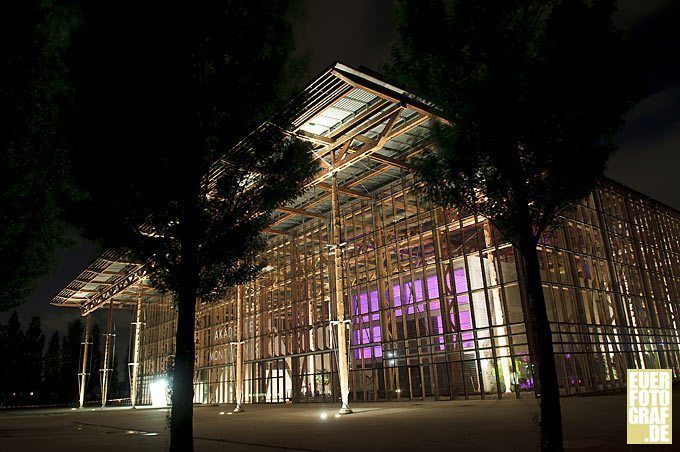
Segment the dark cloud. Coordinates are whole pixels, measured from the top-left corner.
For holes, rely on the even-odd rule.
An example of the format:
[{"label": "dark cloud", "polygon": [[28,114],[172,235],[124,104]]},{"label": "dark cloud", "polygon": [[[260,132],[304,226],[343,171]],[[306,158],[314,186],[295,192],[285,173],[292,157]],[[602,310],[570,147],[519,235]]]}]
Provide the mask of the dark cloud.
[{"label": "dark cloud", "polygon": [[660,12],[665,11],[674,0],[618,0],[618,7],[619,10],[616,15],[616,23],[621,26],[628,27],[634,26],[648,18],[656,15]]},{"label": "dark cloud", "polygon": [[628,29],[634,46],[645,90],[641,102],[628,113],[626,123],[616,139],[619,149],[609,162],[607,175],[680,211],[680,183],[676,173],[680,165],[680,62],[677,57],[680,53],[680,35],[677,30],[680,22],[680,2],[659,0],[645,1],[626,0],[619,2],[620,16],[619,25]]},{"label": "dark cloud", "polygon": [[618,136],[619,149],[609,162],[607,175],[627,185],[675,208],[680,210],[680,185],[677,172],[680,165],[680,84],[676,84],[648,96],[628,114],[626,126]]},{"label": "dark cloud", "polygon": [[310,75],[315,75],[333,62],[338,61],[354,66],[364,66],[374,70],[380,71],[389,58],[390,48],[395,32],[393,21],[394,0],[355,0],[333,1],[307,0],[305,4],[306,21],[303,31],[299,34],[298,47],[302,51],[310,54]]}]

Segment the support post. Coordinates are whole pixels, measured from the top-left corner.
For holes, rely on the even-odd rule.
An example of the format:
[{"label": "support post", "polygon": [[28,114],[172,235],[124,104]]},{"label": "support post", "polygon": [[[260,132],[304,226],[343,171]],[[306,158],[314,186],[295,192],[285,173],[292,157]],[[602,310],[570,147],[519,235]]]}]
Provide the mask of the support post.
[{"label": "support post", "polygon": [[386,249],[387,241],[385,235],[382,209],[375,205],[372,210],[373,218],[373,239],[375,246],[376,269],[378,284],[378,296],[380,311],[380,329],[384,364],[386,401],[390,401],[393,392],[398,401],[400,392],[396,392],[399,382],[396,367],[389,364],[391,360],[387,355],[392,352],[392,343],[396,337],[393,305],[394,295],[391,281],[388,280],[392,274],[392,266],[390,252]]},{"label": "support post", "polygon": [[345,318],[345,309],[344,294],[342,278],[342,258],[341,235],[341,221],[338,189],[337,174],[334,172],[332,182],[332,246],[334,258],[334,292],[337,320],[338,358],[338,369],[342,403],[339,414],[343,415],[353,413],[349,406],[349,358],[348,347],[347,322]]},{"label": "support post", "polygon": [[236,406],[233,411],[235,413],[244,412],[243,403],[243,346],[244,342],[243,337],[243,306],[245,299],[244,289],[243,285],[238,285],[236,289],[237,294],[236,299],[236,362]]},{"label": "support post", "polygon": [[129,365],[132,369],[130,381],[130,390],[131,408],[136,409],[137,395],[139,384],[139,360],[141,344],[142,314],[142,304],[141,283],[140,285],[136,308],[135,322],[133,324],[135,328],[133,360]]},{"label": "support post", "polygon": [[[642,286],[646,309],[653,328],[658,331],[660,330],[659,320],[658,316],[659,310],[656,308],[652,290],[645,271],[645,262],[641,247],[642,242],[638,229],[638,225],[635,220],[631,211],[629,196],[623,195],[626,218],[629,224],[634,254],[639,276]],[[659,368],[663,369],[670,368],[666,359],[665,351],[658,344],[654,343],[654,350],[658,358]]]},{"label": "support post", "polygon": [[[495,323],[500,326],[497,329],[499,349],[503,354],[503,357],[497,358],[498,364],[501,370],[503,376],[505,387],[504,394],[510,394],[512,391],[510,387],[512,380],[512,365],[508,345],[508,341],[505,316],[503,311],[501,295],[499,287],[490,290],[493,294],[492,305]],[[497,286],[499,281],[498,274],[496,267],[495,245],[492,238],[491,223],[486,219],[483,226],[484,245],[488,250],[489,285],[493,287]]]},{"label": "support post", "polygon": [[[640,345],[638,339],[639,335],[632,335],[633,339],[632,342],[627,332],[633,330],[626,305],[627,302],[621,298],[622,287],[619,282],[619,276],[611,259],[614,255],[611,246],[609,233],[600,194],[601,187],[597,186],[593,191],[593,197],[598,218],[599,224],[600,235],[605,252],[607,266],[609,274],[607,281],[607,285],[613,299],[613,304],[616,319],[618,334],[626,365],[626,369],[634,369],[639,368],[638,364]],[[627,374],[624,370],[621,375],[624,380]]]},{"label": "support post", "polygon": [[89,374],[88,372],[89,346],[91,342],[90,337],[90,328],[91,316],[89,314],[85,316],[85,333],[84,342],[82,343],[83,347],[81,370],[79,374],[79,408],[83,408],[87,378]]},{"label": "support post", "polygon": [[108,363],[112,359],[111,354],[111,342],[113,334],[113,299],[109,303],[109,307],[107,325],[107,331],[105,339],[105,351],[103,364],[103,368],[101,369],[102,377],[101,391],[102,395],[102,409],[106,406],[108,395],[109,378],[112,370]]}]

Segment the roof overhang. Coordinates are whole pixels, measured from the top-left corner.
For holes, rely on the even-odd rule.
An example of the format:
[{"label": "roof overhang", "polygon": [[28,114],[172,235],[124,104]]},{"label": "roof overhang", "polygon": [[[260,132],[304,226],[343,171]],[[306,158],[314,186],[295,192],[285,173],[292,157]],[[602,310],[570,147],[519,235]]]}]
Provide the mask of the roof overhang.
[{"label": "roof overhang", "polygon": [[51,300],[51,304],[56,306],[75,307],[79,308],[84,316],[97,309],[105,302],[110,301],[114,303],[114,307],[122,308],[136,301],[136,297],[148,286],[144,284],[148,271],[148,266],[127,260],[124,255],[113,250],[109,250],[93,261],[72,281]]},{"label": "roof overhang", "polygon": [[[402,171],[410,171],[409,158],[420,152],[428,145],[432,121],[440,120],[433,105],[369,73],[355,69],[341,63],[335,63],[313,80],[301,93],[286,104],[269,122],[252,132],[251,136],[259,134],[271,122],[291,125],[287,132],[311,143],[315,155],[321,169],[306,185],[307,190],[299,197],[275,212],[272,225],[265,233],[275,236],[285,235],[310,218],[316,220],[327,218],[330,210],[330,178],[337,174],[340,195],[347,198],[371,198],[372,191],[402,176]],[[125,307],[134,301],[141,291],[148,289],[148,266],[140,263],[129,262],[119,253],[108,251],[94,261],[51,301],[51,305],[78,307],[85,316],[110,301],[119,307]],[[206,176],[206,181],[209,185],[219,178],[227,162],[216,161]],[[237,146],[247,146],[250,140],[245,140]]]}]

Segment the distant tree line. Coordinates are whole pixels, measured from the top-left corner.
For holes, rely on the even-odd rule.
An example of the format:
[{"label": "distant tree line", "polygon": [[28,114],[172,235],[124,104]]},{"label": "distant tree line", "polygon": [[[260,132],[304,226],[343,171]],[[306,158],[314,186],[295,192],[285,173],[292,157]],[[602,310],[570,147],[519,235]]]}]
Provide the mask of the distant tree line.
[{"label": "distant tree line", "polygon": [[[3,364],[0,368],[0,407],[36,405],[68,405],[78,402],[78,374],[81,370],[82,360],[82,344],[84,340],[84,326],[80,319],[69,323],[64,334],[56,330],[47,342],[41,326],[40,317],[33,317],[24,332],[16,311],[10,317],[7,324],[0,324],[0,360]],[[98,324],[94,323],[91,330],[91,347],[88,360],[88,376],[85,401],[99,401],[101,396],[100,371],[103,359],[101,333]],[[126,371],[121,375],[115,355],[109,393],[111,398],[122,398],[129,397],[129,379]]]}]

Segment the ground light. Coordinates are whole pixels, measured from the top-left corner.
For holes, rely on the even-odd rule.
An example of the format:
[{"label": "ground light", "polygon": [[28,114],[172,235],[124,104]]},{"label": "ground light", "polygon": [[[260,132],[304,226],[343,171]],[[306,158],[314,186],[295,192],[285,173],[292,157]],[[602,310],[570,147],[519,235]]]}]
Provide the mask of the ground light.
[{"label": "ground light", "polygon": [[149,386],[151,397],[152,407],[165,407],[168,405],[167,392],[167,381],[163,379],[162,380],[158,380],[150,384]]},{"label": "ground light", "polygon": [[320,414],[320,418],[323,420],[327,419],[328,416],[327,413],[324,412]]}]

